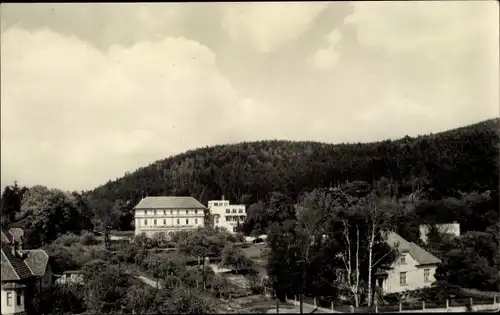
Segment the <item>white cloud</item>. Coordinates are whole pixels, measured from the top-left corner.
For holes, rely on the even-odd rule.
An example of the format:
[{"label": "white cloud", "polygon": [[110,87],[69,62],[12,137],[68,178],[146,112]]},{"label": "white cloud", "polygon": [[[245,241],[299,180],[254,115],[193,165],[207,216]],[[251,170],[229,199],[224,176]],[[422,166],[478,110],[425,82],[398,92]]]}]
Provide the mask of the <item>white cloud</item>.
[{"label": "white cloud", "polygon": [[223,26],[233,39],[243,44],[247,44],[256,50],[263,53],[268,53],[280,48],[284,44],[300,36],[309,29],[312,23],[316,18],[326,7],[328,3],[314,2],[305,2],[274,3],[237,3],[226,7],[225,13],[222,23]]},{"label": "white cloud", "polygon": [[498,45],[498,37],[493,43],[494,35],[498,33],[498,4],[494,1],[389,1],[385,2],[353,2],[354,13],[345,19],[345,23],[355,25],[359,43],[368,46],[381,46],[391,53],[402,53],[410,51],[420,50],[420,53],[431,55],[435,54],[435,49],[446,52],[452,55],[475,49],[474,41],[488,39],[493,48]]},{"label": "white cloud", "polygon": [[[48,31],[29,32],[14,28],[3,33],[1,40],[1,80],[2,182],[29,179],[29,184],[42,183],[50,186],[89,187],[105,182],[109,178],[174,153],[179,153],[189,148],[234,140],[245,133],[245,125],[239,124],[237,112],[255,101],[247,100],[242,103],[228,81],[218,71],[215,64],[215,55],[206,47],[184,38],[166,38],[156,43],[141,43],[129,48],[114,46],[104,53],[73,37],[67,37]],[[236,125],[241,125],[242,129],[229,133]],[[266,113],[261,106],[259,114]]]},{"label": "white cloud", "polygon": [[328,70],[334,67],[340,58],[340,54],[337,50],[337,44],[341,41],[342,37],[341,33],[338,29],[334,29],[331,33],[326,36],[327,42],[327,46],[323,47],[319,49],[312,55],[307,57],[307,60],[313,69],[318,70]]}]

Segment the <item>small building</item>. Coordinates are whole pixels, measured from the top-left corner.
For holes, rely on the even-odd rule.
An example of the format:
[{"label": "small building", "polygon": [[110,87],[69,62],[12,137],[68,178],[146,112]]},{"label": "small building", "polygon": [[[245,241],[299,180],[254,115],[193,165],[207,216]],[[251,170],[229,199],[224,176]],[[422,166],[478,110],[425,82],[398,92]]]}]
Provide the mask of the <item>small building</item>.
[{"label": "small building", "polygon": [[233,233],[237,232],[238,225],[243,223],[246,219],[246,205],[231,205],[228,200],[224,200],[224,196],[222,196],[222,200],[212,200],[208,202],[208,207],[210,211],[211,220],[214,228],[224,228]]},{"label": "small building", "polygon": [[392,264],[378,268],[374,275],[376,279],[375,284],[383,294],[396,293],[415,290],[431,286],[435,280],[434,276],[437,266],[442,261],[414,243],[406,240],[396,233],[390,231],[387,235],[387,241],[390,247],[396,250],[399,255]]},{"label": "small building", "polygon": [[28,250],[23,249],[23,240],[24,232],[18,228],[0,232],[2,244],[1,251],[1,314],[26,314],[27,309],[34,293],[42,291],[51,287],[53,278],[48,255],[45,251],[40,249]]},{"label": "small building", "polygon": [[64,271],[62,275],[58,276],[57,280],[54,282],[57,284],[65,284],[67,283],[80,284],[84,282],[84,278],[82,272],[81,274],[81,270],[71,270],[69,271]]},{"label": "small building", "polygon": [[208,209],[196,199],[192,197],[181,197],[164,196],[160,197],[145,197],[134,207],[135,213],[135,236],[144,233],[149,237],[153,237],[157,232],[166,236],[172,236],[175,232],[184,231],[192,231],[205,226],[205,221],[208,214]]},{"label": "small building", "polygon": [[457,221],[452,223],[440,224],[432,224],[434,225],[427,224],[423,224],[419,226],[420,238],[425,245],[427,241],[428,234],[431,228],[431,226],[435,226],[439,233],[451,236],[452,237],[459,237],[460,235],[460,225]]}]

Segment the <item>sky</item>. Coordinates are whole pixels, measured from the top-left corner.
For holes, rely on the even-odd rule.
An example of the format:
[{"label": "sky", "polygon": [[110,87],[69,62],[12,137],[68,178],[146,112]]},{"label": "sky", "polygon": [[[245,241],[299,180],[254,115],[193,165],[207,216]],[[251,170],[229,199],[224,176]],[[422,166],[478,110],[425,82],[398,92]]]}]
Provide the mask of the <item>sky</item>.
[{"label": "sky", "polygon": [[91,189],[157,160],[203,146],[266,139],[311,140],[331,143],[376,141],[439,132],[499,116],[499,22],[498,1],[371,2],[207,3],[139,3],[1,4],[1,184],[41,185],[68,190]]}]

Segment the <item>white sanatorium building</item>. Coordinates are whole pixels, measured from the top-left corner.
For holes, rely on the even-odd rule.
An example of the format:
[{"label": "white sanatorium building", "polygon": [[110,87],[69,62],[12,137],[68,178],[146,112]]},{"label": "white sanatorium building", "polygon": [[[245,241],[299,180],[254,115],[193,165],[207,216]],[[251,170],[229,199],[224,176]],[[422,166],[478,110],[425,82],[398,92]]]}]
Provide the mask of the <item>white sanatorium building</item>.
[{"label": "white sanatorium building", "polygon": [[148,237],[152,237],[155,233],[163,233],[170,236],[175,232],[182,231],[196,230],[197,228],[205,226],[205,220],[208,209],[196,199],[192,197],[144,197],[135,207],[135,236],[144,232]]},{"label": "white sanatorium building", "polygon": [[230,205],[229,201],[225,200],[223,195],[221,200],[213,200],[208,202],[208,206],[213,222],[212,222],[214,227],[225,228],[230,232],[236,232],[238,221],[241,225],[246,219],[246,205]]}]

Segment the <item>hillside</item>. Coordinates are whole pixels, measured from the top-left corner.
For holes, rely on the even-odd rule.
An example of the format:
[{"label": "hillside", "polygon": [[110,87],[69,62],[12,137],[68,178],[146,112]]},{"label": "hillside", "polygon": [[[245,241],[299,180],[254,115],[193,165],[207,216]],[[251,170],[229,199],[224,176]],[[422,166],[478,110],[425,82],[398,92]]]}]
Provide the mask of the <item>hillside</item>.
[{"label": "hillside", "polygon": [[265,202],[272,192],[281,192],[295,199],[303,192],[316,188],[334,185],[340,182],[362,180],[370,183],[383,177],[389,178],[399,186],[398,194],[406,194],[421,186],[429,191],[432,199],[438,200],[445,196],[457,196],[459,192],[484,191],[488,190],[497,191],[499,169],[498,164],[499,118],[435,134],[369,143],[343,144],[328,144],[315,142],[271,141],[247,142],[229,145],[221,145],[193,150],[155,162],[121,178],[107,183],[85,194],[89,199],[94,209],[101,211],[112,207],[116,200],[120,199],[128,203],[129,208],[136,204],[142,195],[191,195],[206,204],[209,199],[219,198],[223,194],[233,202],[244,202],[247,206],[260,200]]}]

